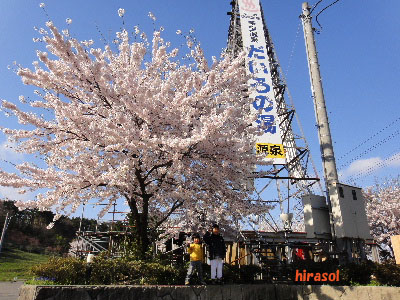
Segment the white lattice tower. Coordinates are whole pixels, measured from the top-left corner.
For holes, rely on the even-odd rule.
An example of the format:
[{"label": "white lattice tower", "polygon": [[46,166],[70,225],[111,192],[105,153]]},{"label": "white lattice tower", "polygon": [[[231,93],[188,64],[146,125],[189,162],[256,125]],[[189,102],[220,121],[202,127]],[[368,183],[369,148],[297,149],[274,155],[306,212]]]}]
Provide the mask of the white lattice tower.
[{"label": "white lattice tower", "polygon": [[[269,179],[257,193],[260,197],[261,193],[271,184],[273,179],[286,179],[291,181],[291,183],[295,184],[298,190],[294,193],[293,197],[298,197],[302,194],[311,193],[311,186],[318,180],[317,176],[311,178],[307,172],[310,154],[305,138],[301,135],[296,135],[292,129],[292,121],[295,114],[294,106],[285,101],[285,93],[286,85],[281,78],[280,73],[281,68],[279,64],[272,39],[265,22],[262,8],[260,3],[264,34],[266,43],[265,47],[269,63],[270,72],[272,79],[272,85],[275,97],[281,135],[286,155],[286,165],[274,165],[265,173],[261,176],[254,176],[257,178],[262,178]],[[232,55],[235,56],[243,50],[243,45],[240,14],[239,11],[239,1],[231,1],[232,9],[227,15],[231,15],[230,24],[228,33],[227,52]],[[289,199],[283,199],[280,192],[279,182],[277,182],[279,201],[282,210],[282,202]],[[297,208],[295,212],[298,218],[303,213],[297,203]],[[260,0],[252,0],[253,2]]]}]

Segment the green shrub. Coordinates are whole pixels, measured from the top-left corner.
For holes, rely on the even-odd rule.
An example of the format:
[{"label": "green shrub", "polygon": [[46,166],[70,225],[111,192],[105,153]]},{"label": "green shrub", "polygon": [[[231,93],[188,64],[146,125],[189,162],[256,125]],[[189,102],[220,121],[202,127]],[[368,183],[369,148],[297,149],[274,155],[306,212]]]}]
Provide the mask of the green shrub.
[{"label": "green shrub", "polygon": [[260,274],[261,272],[261,267],[260,267],[256,265],[234,265],[224,264],[223,273],[224,282],[227,283],[246,284],[250,283],[254,283],[256,276]]},{"label": "green shrub", "polygon": [[165,265],[155,262],[135,261],[131,261],[121,258],[117,258],[115,259],[103,259],[95,260],[92,267],[90,277],[90,283],[93,284],[177,284],[184,280],[179,277],[179,271],[175,268],[169,265]]},{"label": "green shrub", "polygon": [[[161,284],[166,285],[183,284],[189,262],[178,266],[172,266],[166,262],[155,260],[151,262],[128,258],[110,258],[104,253],[94,258],[93,262],[89,265],[83,260],[69,257],[65,258],[57,257],[50,258],[47,262],[32,267],[31,272],[35,277],[29,284],[102,284],[106,285],[113,284]],[[400,266],[390,263],[378,264],[368,261],[358,264],[349,264],[339,267],[336,261],[328,261],[320,263],[309,261],[299,261],[290,266],[293,273],[291,278],[295,278],[294,274],[296,270],[305,270],[309,273],[334,273],[339,269],[340,282],[320,282],[308,281],[303,283],[308,284],[351,285],[379,285],[400,286]],[[256,276],[261,273],[261,267],[254,265],[234,265],[224,264],[223,275],[225,283],[238,284],[254,283]],[[210,266],[203,263],[203,274],[206,281],[210,278]],[[193,283],[198,283],[198,279],[193,278]]]},{"label": "green shrub", "polygon": [[115,284],[182,284],[184,280],[185,270],[158,262],[151,262],[134,260],[130,260],[126,258],[108,258],[104,254],[94,258],[93,262],[89,265],[83,260],[75,258],[52,258],[46,263],[34,266],[31,271],[35,277],[46,278],[58,284],[102,284],[106,285]]},{"label": "green shrub", "polygon": [[384,285],[374,279],[371,279],[370,283],[366,285],[369,286],[384,286]]},{"label": "green shrub", "polygon": [[38,277],[47,278],[53,280],[59,284],[85,284],[86,267],[86,263],[82,260],[75,258],[69,257],[65,258],[57,257],[52,257],[45,263],[40,264],[32,267],[31,272],[34,276]]},{"label": "green shrub", "polygon": [[353,263],[347,264],[340,267],[340,285],[353,285],[357,284],[362,285],[366,285],[370,283],[372,274],[374,273],[375,268],[375,264],[370,261],[366,261],[359,264]]},{"label": "green shrub", "polygon": [[377,281],[382,285],[396,286],[400,287],[400,266],[395,264],[395,263],[390,261],[382,264],[378,264],[375,266],[374,275]]}]

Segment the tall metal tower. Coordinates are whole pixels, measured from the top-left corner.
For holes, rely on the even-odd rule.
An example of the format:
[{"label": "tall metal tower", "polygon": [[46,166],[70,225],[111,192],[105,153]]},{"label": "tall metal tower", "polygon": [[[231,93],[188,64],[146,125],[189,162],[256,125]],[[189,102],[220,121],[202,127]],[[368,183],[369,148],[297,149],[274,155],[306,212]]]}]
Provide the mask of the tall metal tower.
[{"label": "tall metal tower", "polygon": [[[261,199],[261,193],[268,187],[276,184],[281,213],[290,213],[294,205],[300,211],[299,203],[289,203],[290,198],[299,198],[303,194],[311,194],[313,185],[319,181],[318,175],[309,176],[310,153],[304,136],[295,134],[292,127],[292,122],[295,115],[295,108],[285,100],[286,85],[280,74],[281,69],[275,51],[273,42],[269,31],[265,22],[262,8],[260,4],[261,15],[265,45],[263,45],[269,65],[267,68],[272,80],[272,87],[275,98],[277,114],[278,118],[277,123],[279,127],[282,141],[286,156],[286,162],[283,164],[272,164],[268,169],[254,175],[258,181],[262,181],[262,188],[258,189],[257,193]],[[232,10],[227,14],[231,16],[228,37],[228,43],[227,50],[231,55],[236,56],[244,50],[243,41],[242,19],[241,18],[240,5],[248,6],[250,11],[253,6],[256,8],[258,0],[237,0],[231,2]],[[293,192],[284,194],[282,191],[286,183],[290,185]],[[248,18],[258,18],[250,13]],[[246,22],[253,22],[246,19]],[[271,198],[270,202],[275,202]]]},{"label": "tall metal tower", "polygon": [[[301,18],[303,24],[313,97],[325,179],[325,194],[320,183],[322,197],[312,192],[311,187],[319,180],[317,174],[313,178],[308,175],[309,150],[304,136],[296,135],[293,130],[292,121],[295,111],[294,106],[285,102],[285,93],[286,85],[282,79],[279,64],[270,33],[265,22],[260,0],[235,0],[231,2],[232,10],[228,13],[231,17],[229,31],[227,52],[234,57],[244,50],[247,54],[245,66],[247,73],[253,75],[249,85],[251,89],[249,104],[255,108],[254,112],[258,114],[255,126],[259,126],[264,132],[263,144],[257,141],[256,149],[266,149],[267,158],[271,158],[271,146],[284,148],[285,160],[272,158],[272,163],[269,169],[256,173],[255,178],[268,181],[257,192],[259,199],[266,188],[275,182],[279,201],[268,199],[267,202],[279,202],[282,222],[289,221],[289,226],[284,226],[285,232],[290,232],[291,209],[297,212],[297,216],[304,216],[304,223],[306,234],[302,239],[309,242],[313,240],[324,241],[325,249],[343,262],[357,260],[365,258],[365,244],[367,240],[371,241],[363,196],[360,188],[339,183],[337,173],[331,137],[320,75],[318,60],[312,28],[310,10],[307,3],[303,3]],[[288,191],[285,197],[281,187],[282,180],[288,180]],[[290,198],[302,199],[297,203],[290,205]],[[270,221],[278,228],[275,218],[269,213]],[[293,193],[288,192],[290,184],[298,189]],[[274,92],[266,95],[266,90]],[[279,235],[283,231],[275,229]]]}]

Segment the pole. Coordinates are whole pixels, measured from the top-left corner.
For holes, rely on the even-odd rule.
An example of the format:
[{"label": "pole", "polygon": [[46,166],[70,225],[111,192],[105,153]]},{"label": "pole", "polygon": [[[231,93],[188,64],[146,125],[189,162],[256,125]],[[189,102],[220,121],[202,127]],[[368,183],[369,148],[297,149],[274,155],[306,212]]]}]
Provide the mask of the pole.
[{"label": "pole", "polygon": [[[1,237],[0,242],[0,254],[1,252],[1,248],[2,250],[3,241],[5,236],[6,228],[7,230],[9,220],[8,215],[10,213],[7,213],[6,216],[3,228]],[[11,220],[11,217],[10,218]]]},{"label": "pole", "polygon": [[84,214],[85,208],[85,202],[83,205],[81,217],[79,227],[79,232],[80,234],[82,227],[81,229],[82,225],[82,222]]},{"label": "pole", "polygon": [[338,182],[338,177],[330,129],[328,117],[327,113],[319,67],[318,58],[312,25],[310,12],[310,8],[307,1],[302,4],[302,15],[301,15],[305,40],[312,92],[312,93],[319,137],[321,154],[323,165],[326,188],[328,206],[331,222],[331,232],[333,240],[336,237],[334,228],[332,210],[332,205],[330,200],[329,191],[334,188],[333,184]]},{"label": "pole", "polygon": [[314,38],[314,34],[311,21],[310,8],[307,2],[303,2],[302,7],[303,15],[302,15],[304,35],[305,37],[309,68],[312,90],[316,116],[321,149],[321,154],[323,163],[325,179],[326,179],[328,187],[332,185],[333,182],[338,182],[338,177],[335,159],[334,155],[333,146],[330,130],[328,117],[325,102],[322,85],[322,80],[320,74],[317,52]]}]

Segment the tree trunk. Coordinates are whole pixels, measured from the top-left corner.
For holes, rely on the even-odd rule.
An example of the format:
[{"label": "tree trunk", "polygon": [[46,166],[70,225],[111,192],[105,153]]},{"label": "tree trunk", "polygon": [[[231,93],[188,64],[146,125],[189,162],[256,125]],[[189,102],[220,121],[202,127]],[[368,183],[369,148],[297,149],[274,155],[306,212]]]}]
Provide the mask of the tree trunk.
[{"label": "tree trunk", "polygon": [[[131,199],[129,203],[131,214],[128,215],[132,236],[132,241],[136,247],[135,251],[139,259],[143,259],[144,260],[149,259],[148,255],[147,255],[150,248],[151,242],[149,237],[148,226],[148,205],[143,205],[143,211],[139,213],[137,207],[135,200]],[[149,197],[145,197],[148,199],[143,199],[144,203],[148,202]]]}]

